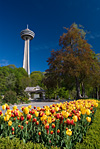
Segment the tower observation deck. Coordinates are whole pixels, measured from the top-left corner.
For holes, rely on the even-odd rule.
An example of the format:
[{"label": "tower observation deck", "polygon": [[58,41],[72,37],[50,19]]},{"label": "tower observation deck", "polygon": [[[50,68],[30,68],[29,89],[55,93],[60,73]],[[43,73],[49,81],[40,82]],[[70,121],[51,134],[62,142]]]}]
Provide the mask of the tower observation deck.
[{"label": "tower observation deck", "polygon": [[28,25],[27,28],[27,29],[23,30],[22,30],[20,34],[22,39],[25,40],[24,51],[23,65],[23,67],[26,71],[28,74],[29,76],[30,74],[30,64],[29,51],[29,43],[31,39],[32,41],[33,37],[34,39],[35,33],[29,29],[28,29]]}]

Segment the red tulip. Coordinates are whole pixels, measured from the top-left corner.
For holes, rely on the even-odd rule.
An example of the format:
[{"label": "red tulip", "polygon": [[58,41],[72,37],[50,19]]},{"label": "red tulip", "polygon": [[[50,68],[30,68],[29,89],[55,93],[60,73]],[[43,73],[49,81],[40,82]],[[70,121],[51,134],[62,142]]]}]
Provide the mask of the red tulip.
[{"label": "red tulip", "polygon": [[41,135],[41,132],[38,132],[38,135]]},{"label": "red tulip", "polygon": [[72,117],[72,113],[71,114],[70,112],[69,117]]},{"label": "red tulip", "polygon": [[38,120],[35,118],[34,117],[32,122],[36,122]]},{"label": "red tulip", "polygon": [[35,112],[33,109],[31,113],[33,115]]},{"label": "red tulip", "polygon": [[73,113],[76,114],[76,110],[72,110]]},{"label": "red tulip", "polygon": [[51,130],[50,134],[53,134],[53,131]]},{"label": "red tulip", "polygon": [[14,131],[14,127],[12,127],[12,131]]},{"label": "red tulip", "polygon": [[57,119],[61,118],[60,117],[60,113],[57,113],[56,116]]},{"label": "red tulip", "polygon": [[74,125],[74,120],[72,120],[74,119],[70,120],[70,124],[73,125]]},{"label": "red tulip", "polygon": [[27,120],[31,119],[32,115],[28,114],[27,115]]},{"label": "red tulip", "polygon": [[70,119],[67,119],[66,122],[69,126],[70,124]]},{"label": "red tulip", "polygon": [[23,129],[23,126],[21,126],[21,129]]},{"label": "red tulip", "polygon": [[32,112],[30,109],[29,113],[31,114]]},{"label": "red tulip", "polygon": [[6,106],[6,109],[10,109],[10,107],[8,106]]},{"label": "red tulip", "polygon": [[0,114],[1,116],[2,112],[0,109]]},{"label": "red tulip", "polygon": [[57,133],[60,133],[60,130],[58,128]]},{"label": "red tulip", "polygon": [[39,125],[39,121],[36,121],[36,125]]},{"label": "red tulip", "polygon": [[55,124],[52,124],[52,128],[55,128]]},{"label": "red tulip", "polygon": [[47,128],[46,132],[47,130],[47,134],[49,134],[49,130]]},{"label": "red tulip", "polygon": [[16,111],[14,111],[14,115],[17,116],[18,116],[18,112]]},{"label": "red tulip", "polygon": [[50,112],[53,114],[55,112],[54,108],[53,110],[52,108]]},{"label": "red tulip", "polygon": [[34,106],[34,109],[36,109],[36,106]]},{"label": "red tulip", "polygon": [[22,117],[21,115],[20,120],[23,121],[24,119],[23,115]]}]

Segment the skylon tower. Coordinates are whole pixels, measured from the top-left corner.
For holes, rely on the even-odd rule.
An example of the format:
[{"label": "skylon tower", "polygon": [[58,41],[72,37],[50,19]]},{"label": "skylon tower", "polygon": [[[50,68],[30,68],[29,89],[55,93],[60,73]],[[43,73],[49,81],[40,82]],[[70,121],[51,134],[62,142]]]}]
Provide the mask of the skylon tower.
[{"label": "skylon tower", "polygon": [[27,24],[27,29],[23,30],[22,30],[20,34],[22,39],[25,40],[24,51],[23,65],[23,67],[26,71],[28,74],[29,76],[30,74],[30,62],[29,49],[30,40],[32,40],[34,38],[35,34],[34,32],[29,29],[28,30],[28,26]]}]

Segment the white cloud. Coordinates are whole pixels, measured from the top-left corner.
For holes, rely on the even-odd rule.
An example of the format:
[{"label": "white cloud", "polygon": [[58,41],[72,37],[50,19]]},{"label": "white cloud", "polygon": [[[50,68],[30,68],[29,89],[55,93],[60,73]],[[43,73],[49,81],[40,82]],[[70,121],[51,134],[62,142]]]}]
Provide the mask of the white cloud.
[{"label": "white cloud", "polygon": [[94,39],[95,39],[95,36],[91,35],[90,34],[89,38]]},{"label": "white cloud", "polygon": [[100,36],[100,34],[96,34],[96,37],[99,38]]},{"label": "white cloud", "polygon": [[8,60],[3,59],[1,60],[0,61],[0,66],[5,66],[9,65]]},{"label": "white cloud", "polygon": [[87,39],[91,39],[100,38],[100,34],[99,33],[95,33],[93,34],[87,34]]},{"label": "white cloud", "polygon": [[59,44],[59,42],[55,43],[50,43],[47,45],[42,44],[44,45],[38,45],[34,47],[33,45],[33,48],[30,48],[36,50],[37,51],[42,50],[46,50],[51,49],[49,50],[55,49],[56,49],[56,48]]}]

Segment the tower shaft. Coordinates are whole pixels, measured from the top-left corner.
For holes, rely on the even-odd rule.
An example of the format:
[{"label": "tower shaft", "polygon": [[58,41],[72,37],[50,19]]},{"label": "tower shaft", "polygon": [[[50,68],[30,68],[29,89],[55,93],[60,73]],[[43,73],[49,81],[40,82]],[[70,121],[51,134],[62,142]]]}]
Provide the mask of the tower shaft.
[{"label": "tower shaft", "polygon": [[25,39],[24,53],[23,66],[23,67],[26,71],[28,74],[29,76],[30,74],[30,66],[29,62],[30,64],[29,55],[29,39]]},{"label": "tower shaft", "polygon": [[23,67],[26,71],[28,74],[29,76],[30,74],[30,66],[29,62],[30,64],[29,51],[29,43],[31,39],[32,41],[33,37],[34,39],[35,33],[29,29],[28,29],[28,25],[27,28],[27,29],[23,30],[22,30],[20,34],[22,39],[25,40],[24,51],[23,65]]}]

